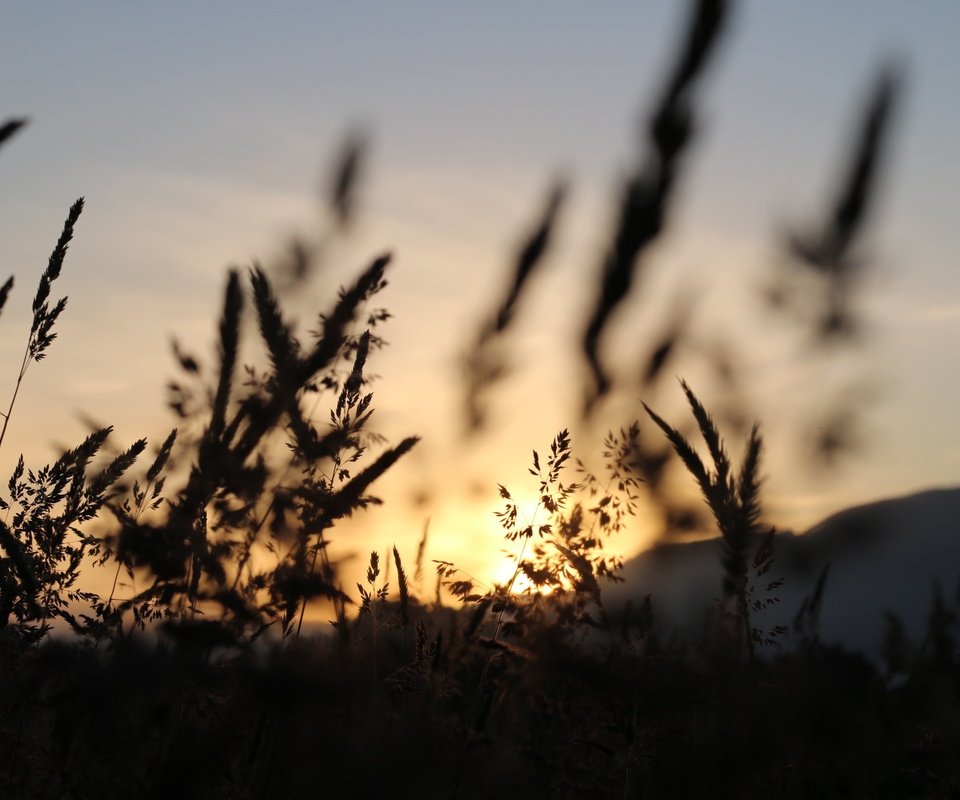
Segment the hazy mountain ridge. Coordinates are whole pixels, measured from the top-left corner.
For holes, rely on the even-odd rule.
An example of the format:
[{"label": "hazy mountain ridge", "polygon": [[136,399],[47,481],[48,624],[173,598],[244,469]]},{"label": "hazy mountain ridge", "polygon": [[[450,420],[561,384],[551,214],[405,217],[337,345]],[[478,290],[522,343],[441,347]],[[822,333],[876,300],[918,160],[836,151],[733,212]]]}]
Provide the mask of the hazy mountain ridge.
[{"label": "hazy mountain ridge", "polygon": [[[960,488],[942,488],[857,506],[835,513],[801,535],[777,533],[774,554],[774,565],[768,579],[784,578],[784,586],[773,593],[781,600],[756,620],[761,624],[791,624],[804,598],[810,594],[825,563],[831,563],[823,598],[820,632],[823,642],[838,642],[876,656],[882,637],[885,610],[898,614],[915,643],[922,639],[935,581],[939,583],[946,597],[954,597],[960,578]],[[714,539],[692,543],[659,545],[624,564],[625,582],[605,591],[612,607],[622,605],[627,599],[651,593],[662,633],[677,629],[689,636],[698,634],[705,610],[721,593],[720,540]]]}]

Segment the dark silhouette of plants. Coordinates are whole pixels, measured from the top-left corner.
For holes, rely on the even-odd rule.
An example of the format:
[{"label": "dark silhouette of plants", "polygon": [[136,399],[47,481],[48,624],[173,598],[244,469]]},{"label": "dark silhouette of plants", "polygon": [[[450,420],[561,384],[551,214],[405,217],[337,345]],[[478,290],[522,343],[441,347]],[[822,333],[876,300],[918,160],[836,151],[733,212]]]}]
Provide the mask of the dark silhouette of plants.
[{"label": "dark silhouette of plants", "polygon": [[69,609],[81,603],[97,601],[96,595],[78,588],[77,584],[84,557],[98,555],[101,541],[82,529],[81,525],[95,518],[109,498],[109,494],[146,447],[146,440],[141,439],[100,470],[90,470],[90,462],[97,456],[111,431],[106,428],[92,434],[80,445],[62,456],[55,462],[36,471],[26,469],[22,456],[9,482],[10,503],[0,498],[0,508],[14,514],[9,523],[0,521],[0,540],[8,556],[0,562],[0,628],[8,625],[12,615],[21,638],[32,642],[39,641],[50,629],[52,620],[62,618],[78,630],[84,630]]},{"label": "dark silhouette of plants", "polygon": [[[298,630],[306,603],[313,597],[332,598],[345,636],[347,595],[341,591],[326,552],[325,533],[336,521],[378,500],[368,492],[372,483],[417,443],[413,436],[365,463],[366,448],[379,439],[366,428],[373,410],[363,371],[369,352],[384,343],[372,330],[390,316],[382,308],[368,312],[364,333],[353,333],[361,309],[383,286],[389,256],[378,257],[320,318],[309,346],[296,337],[283,316],[271,281],[257,264],[248,272],[253,305],[270,369],[261,375],[250,366],[242,389],[237,387],[241,319],[245,304],[240,272],[229,272],[219,330],[219,365],[211,386],[205,385],[199,360],[174,347],[180,366],[200,388],[173,385],[171,404],[187,424],[188,436],[181,439],[181,460],[192,460],[184,487],[164,506],[165,467],[172,454],[178,431],[166,438],[142,483],[134,482],[129,498],[118,482],[146,446],[143,439],[90,476],[88,468],[110,434],[109,427],[94,432],[83,444],[36,473],[26,469],[22,458],[10,482],[11,503],[0,501],[14,516],[0,531],[5,556],[0,562],[0,606],[5,626],[12,614],[22,634],[36,640],[49,629],[48,619],[58,615],[97,639],[120,634],[124,613],[131,612],[135,628],[161,618],[178,619],[186,635],[196,638],[195,615],[216,606],[232,636],[256,635],[277,621],[287,636],[299,612]],[[84,203],[80,199],[72,208],[38,287],[27,345],[0,436],[1,444],[29,364],[42,360],[56,336],[55,324],[68,301],[50,301],[51,286],[58,277]],[[348,223],[361,150],[354,142],[340,166],[330,199],[340,225]],[[115,557],[117,564],[109,597],[104,599],[74,587],[82,560],[89,554],[103,564]],[[106,503],[119,522],[119,532],[103,539],[85,533],[77,526],[94,518]],[[130,576],[146,573],[152,583],[134,596],[115,601],[118,577],[124,567]],[[319,430],[310,417],[324,392],[336,394],[328,431]],[[264,544],[278,561],[272,569],[253,568],[252,554],[268,521],[270,538]],[[271,475],[268,456],[284,438],[292,456],[282,475]],[[75,618],[66,607],[84,600],[94,612]],[[24,121],[12,120],[3,127],[3,140],[15,133]],[[1,308],[14,282],[11,277],[0,290]],[[224,635],[207,624],[199,626],[220,642]],[[304,407],[310,395],[318,396],[309,413]],[[301,480],[288,486],[284,479],[299,473]],[[340,364],[351,364],[342,380]],[[320,556],[323,570],[314,570]]]},{"label": "dark silhouette of plants", "polygon": [[900,71],[888,66],[879,75],[863,111],[860,127],[853,141],[845,175],[840,182],[831,208],[819,231],[804,233],[791,232],[787,237],[788,249],[800,264],[823,276],[826,282],[826,302],[819,305],[821,312],[820,327],[823,335],[834,336],[849,332],[853,322],[847,307],[852,282],[863,265],[864,255],[860,252],[862,235],[876,195],[875,186],[878,180],[902,81]]},{"label": "dark silhouette of plants", "polygon": [[[531,458],[536,507],[527,517],[516,490],[501,486],[499,520],[512,553],[511,579],[489,587],[447,561],[438,561],[438,578],[461,603],[429,602],[419,593],[426,525],[410,583],[397,546],[385,558],[374,551],[355,594],[328,549],[339,521],[377,502],[373,484],[417,444],[414,436],[389,447],[372,429],[374,401],[369,364],[383,343],[377,328],[390,314],[370,305],[384,285],[389,256],[377,257],[317,318],[314,330],[300,336],[283,310],[284,291],[304,287],[321,247],[297,240],[282,270],[231,270],[227,276],[213,368],[174,344],[181,375],[169,389],[179,426],[156,449],[151,465],[130,483],[144,440],[108,457],[110,428],[100,428],[46,467],[31,470],[21,456],[0,506],[0,794],[4,797],[309,797],[357,782],[388,785],[398,797],[479,797],[493,789],[503,797],[924,797],[956,794],[960,740],[954,713],[960,674],[956,637],[957,603],[935,585],[925,639],[914,649],[901,622],[889,613],[882,665],[818,640],[827,567],[794,619],[796,648],[769,653],[758,646],[779,642],[786,627],[755,624],[760,611],[777,607],[774,531],[760,521],[760,429],[751,428],[739,469],[726,452],[718,423],[684,382],[682,386],[709,458],[701,457],[683,433],[646,408],[667,442],[645,438],[638,422],[606,435],[598,476],[575,458],[567,429]],[[714,634],[735,658],[704,660],[656,631],[656,598],[636,586],[636,607],[611,608],[605,582],[619,581],[622,564],[605,547],[647,500],[680,515],[661,483],[673,449],[695,479],[720,532],[723,604]],[[599,351],[603,332],[635,281],[639,260],[664,228],[698,114],[692,99],[733,4],[701,0],[650,124],[648,153],[626,180],[618,221],[582,346],[591,374],[588,402],[597,402],[612,383]],[[898,80],[888,71],[872,96],[851,165],[820,234],[791,235],[789,247],[810,272],[826,279],[828,303],[811,304],[828,339],[841,330]],[[469,422],[484,422],[486,393],[505,368],[504,342],[555,231],[563,194],[558,188],[520,252],[507,289],[476,338],[467,363]],[[83,205],[74,205],[34,299],[32,327],[4,430],[28,365],[44,357],[66,302],[49,299]],[[681,307],[643,351],[637,378],[647,390],[660,385],[686,333],[689,309]],[[353,220],[365,142],[352,138],[330,182],[330,210],[337,232]],[[310,602],[332,609],[334,635],[300,636]],[[79,580],[93,562],[114,571],[106,599],[84,589]],[[260,360],[242,364],[244,317],[255,317]],[[117,523],[107,534],[86,529],[106,506]],[[16,118],[0,126],[0,146],[24,125]],[[59,620],[78,636],[48,636]],[[139,589],[123,596],[122,570]],[[0,309],[12,289],[12,278],[0,287]]]},{"label": "dark silhouette of plants", "polygon": [[[147,444],[142,438],[96,471],[91,466],[113,429],[109,427],[97,430],[75,448],[64,453],[56,462],[36,470],[27,468],[22,454],[8,483],[9,501],[0,496],[0,508],[9,515],[0,524],[0,544],[6,554],[0,561],[0,630],[13,622],[17,633],[25,642],[37,642],[47,634],[57,617],[82,630],[70,608],[80,603],[97,601],[97,596],[76,586],[85,556],[98,556],[101,542],[79,526],[94,519]],[[29,364],[42,361],[57,335],[54,328],[67,303],[66,296],[52,303],[50,296],[53,283],[60,275],[69,245],[84,205],[82,197],[73,204],[40,280],[32,305],[32,321],[21,364],[0,432],[0,445],[3,441]],[[11,276],[0,289],[0,310],[5,304],[14,284]],[[0,140],[5,140],[24,124],[15,120],[4,125]]]},{"label": "dark silhouette of plants", "polygon": [[[221,622],[236,634],[258,635],[277,622],[284,637],[299,631],[306,603],[315,597],[332,600],[343,636],[348,600],[326,555],[326,534],[337,521],[378,500],[367,492],[371,484],[417,443],[412,436],[364,465],[367,446],[362,436],[372,413],[372,393],[363,393],[364,367],[371,344],[370,331],[353,340],[348,332],[362,305],[381,289],[388,256],[376,259],[321,318],[315,343],[303,345],[284,318],[267,273],[255,266],[248,274],[259,331],[271,367],[265,376],[245,383],[246,394],[235,392],[240,319],[244,304],[238,271],[229,274],[220,326],[220,363],[215,386],[206,392],[211,401],[187,481],[161,523],[143,523],[127,515],[116,538],[118,558],[131,569],[147,569],[153,583],[124,605],[130,609],[157,600],[164,609],[177,607],[192,619],[203,603],[220,608]],[[308,397],[339,388],[327,431],[319,430],[304,408]],[[266,465],[279,440],[284,442],[292,456],[278,476]],[[266,527],[270,528],[263,544],[276,563],[271,567],[254,566],[253,551]],[[347,378],[338,388],[328,373],[343,358],[353,362]]]},{"label": "dark silhouette of plants", "polygon": [[504,296],[489,319],[481,326],[475,342],[464,360],[466,391],[466,415],[469,428],[475,432],[482,428],[486,420],[485,395],[507,371],[503,350],[503,340],[515,317],[517,307],[531,280],[543,263],[566,193],[564,185],[558,182],[551,190],[542,218],[521,247],[517,257],[511,281]]},{"label": "dark silhouette of plants", "polygon": [[[71,207],[56,245],[49,258],[48,265],[41,277],[32,307],[33,315],[30,331],[16,382],[6,413],[2,414],[4,421],[0,434],[0,446],[3,441],[21,385],[30,364],[42,360],[45,356],[47,350],[57,335],[52,329],[60,315],[66,308],[67,298],[63,297],[50,307],[50,292],[53,282],[59,277],[69,244],[73,238],[74,228],[84,207],[84,201],[81,197]],[[0,289],[0,311],[13,287],[12,275]]]},{"label": "dark silhouette of plants", "polygon": [[[548,456],[543,460],[535,449],[528,472],[537,480],[537,503],[527,517],[504,485],[498,486],[503,507],[495,513],[509,543],[520,543],[511,577],[504,585],[486,586],[448,561],[436,561],[438,576],[457,599],[475,607],[465,634],[468,640],[479,634],[477,641],[491,650],[480,678],[478,695],[497,652],[518,652],[545,634],[565,640],[587,630],[610,630],[610,618],[602,600],[601,581],[619,581],[622,560],[605,552],[606,539],[623,528],[625,519],[635,513],[639,478],[632,460],[639,427],[635,424],[617,434],[611,433],[605,438],[607,479],[603,484],[573,457],[569,431],[563,430],[552,440]],[[582,479],[578,481],[564,481],[564,471],[575,462]],[[488,611],[495,615],[491,636],[480,635]],[[528,585],[519,591],[515,589],[519,577],[523,576]]]},{"label": "dark silhouette of plants", "polygon": [[[164,471],[170,458],[178,433],[175,427],[164,441],[147,471],[142,486],[139,479],[135,479],[127,496],[106,505],[121,524],[136,525],[144,511],[157,512],[165,500],[163,492],[167,477]],[[114,602],[120,575],[125,565],[121,560],[116,559],[109,548],[100,548],[100,555],[96,563],[101,566],[113,561],[117,561],[109,595],[104,599],[94,596],[90,598],[93,615],[81,614],[86,626],[86,633],[95,637],[98,644],[104,636],[110,639],[118,637],[122,634],[123,609]],[[150,605],[133,606],[132,611],[138,625],[150,617]],[[127,565],[126,570],[128,579],[134,579],[133,570]]]},{"label": "dark silhouette of plants", "polygon": [[693,98],[698,83],[718,42],[730,12],[726,0],[699,0],[693,9],[685,40],[679,49],[676,61],[665,82],[659,101],[651,114],[647,133],[649,150],[637,162],[623,189],[618,221],[609,250],[604,259],[599,296],[583,333],[582,348],[592,378],[587,398],[587,410],[610,389],[610,378],[602,363],[599,351],[601,336],[612,314],[628,295],[636,279],[638,259],[663,230],[684,156],[696,130],[696,109]]},{"label": "dark silhouette of plants", "polygon": [[0,127],[0,147],[4,144],[24,126],[27,124],[27,120],[23,118],[12,118],[4,122]]},{"label": "dark silhouette of plants", "polygon": [[[767,299],[776,310],[800,321],[802,330],[814,333],[814,344],[820,347],[863,344],[861,321],[858,317],[855,300],[870,260],[865,241],[871,212],[877,201],[877,187],[888,162],[887,154],[904,81],[903,71],[897,65],[889,64],[880,70],[862,108],[834,194],[827,202],[825,218],[816,226],[793,226],[783,235],[788,269],[777,271],[766,291]],[[820,464],[830,465],[841,455],[865,443],[859,428],[863,390],[847,388],[833,393],[824,402],[808,429],[802,432],[804,439],[813,443],[812,454]]]},{"label": "dark silhouette of plants", "polygon": [[[735,471],[713,419],[686,383],[680,382],[714,467],[709,469],[685,437],[644,404],[647,413],[664,433],[686,468],[695,479],[712,514],[721,536],[724,573],[722,588],[725,599],[733,601],[734,632],[739,645],[745,646],[752,660],[756,641],[770,641],[786,630],[779,627],[765,634],[752,628],[750,612],[763,609],[768,603],[750,584],[749,548],[765,530],[761,521],[759,468],[762,443],[757,423],[750,431],[739,473]],[[772,563],[773,529],[767,531],[757,548],[752,564],[756,580],[768,573]],[[766,594],[779,588],[781,581],[770,581],[766,588]]]}]

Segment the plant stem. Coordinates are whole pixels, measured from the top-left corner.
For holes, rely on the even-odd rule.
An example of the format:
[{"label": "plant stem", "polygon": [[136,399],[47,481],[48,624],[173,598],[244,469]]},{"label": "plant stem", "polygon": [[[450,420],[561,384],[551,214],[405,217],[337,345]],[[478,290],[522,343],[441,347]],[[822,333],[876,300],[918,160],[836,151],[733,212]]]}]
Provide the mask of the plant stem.
[{"label": "plant stem", "polygon": [[29,364],[30,344],[32,341],[32,332],[31,334],[22,361],[14,391],[9,404],[7,412],[3,414],[4,418],[2,429],[0,429],[0,447],[2,445],[9,422],[18,394],[23,379]]}]

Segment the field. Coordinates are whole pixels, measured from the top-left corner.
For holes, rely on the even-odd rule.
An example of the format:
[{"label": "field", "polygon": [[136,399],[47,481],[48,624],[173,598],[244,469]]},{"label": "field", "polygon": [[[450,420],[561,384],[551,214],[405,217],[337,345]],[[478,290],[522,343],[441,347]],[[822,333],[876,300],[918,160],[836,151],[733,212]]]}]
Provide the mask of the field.
[{"label": "field", "polygon": [[[293,798],[377,792],[399,797],[785,797],[960,797],[960,655],[956,640],[960,598],[934,588],[925,636],[913,642],[895,615],[887,615],[882,662],[818,638],[828,565],[799,609],[781,608],[775,530],[764,521],[762,424],[741,424],[749,408],[713,410],[691,381],[679,380],[683,416],[638,402],[636,420],[614,425],[598,445],[604,470],[593,475],[566,429],[533,451],[528,470],[536,508],[523,507],[518,487],[499,486],[499,520],[513,571],[502,583],[485,583],[450,561],[425,558],[425,539],[369,555],[358,581],[329,552],[347,520],[380,503],[374,492],[382,475],[404,470],[423,430],[391,443],[376,434],[372,370],[391,314],[376,303],[390,273],[391,256],[378,255],[331,299],[308,334],[297,333],[282,303],[313,276],[313,254],[305,246],[282,275],[257,264],[227,272],[218,319],[217,362],[211,370],[180,349],[168,402],[178,424],[160,443],[114,447],[110,427],[100,428],[45,467],[22,457],[0,498],[0,796],[15,798],[201,797],[208,798]],[[581,419],[595,418],[618,378],[602,345],[611,319],[631,291],[666,224],[698,130],[698,90],[726,30],[728,3],[700,0],[694,10],[617,198],[618,209],[579,341],[585,376]],[[816,348],[854,347],[861,252],[901,88],[900,71],[887,66],[873,82],[837,186],[816,229],[788,233],[781,244],[790,269],[768,293],[771,306],[807,327]],[[660,622],[657,596],[630,586],[628,603],[608,604],[607,588],[620,580],[623,563],[608,547],[645,506],[655,507],[671,529],[708,531],[716,539],[723,579],[691,626],[699,634],[682,636]],[[476,331],[462,364],[463,424],[478,438],[488,434],[490,402],[506,372],[510,332],[559,227],[568,187],[558,182],[518,251],[507,290]],[[30,331],[0,432],[0,447],[68,309],[56,286],[86,209],[82,198],[71,206],[34,296]],[[665,387],[684,333],[681,313],[658,340],[638,344],[642,388]],[[366,152],[352,140],[341,157],[327,200],[332,218],[345,227],[355,213],[355,180]],[[848,446],[846,423],[858,408],[838,403],[814,450],[827,461]],[[679,470],[702,497],[695,507],[672,490],[668,470]],[[0,130],[4,158],[30,130],[12,118]],[[109,591],[91,588],[91,575],[108,576]],[[12,277],[0,289],[0,311],[14,289]],[[117,588],[136,577],[137,592],[127,597]]]}]

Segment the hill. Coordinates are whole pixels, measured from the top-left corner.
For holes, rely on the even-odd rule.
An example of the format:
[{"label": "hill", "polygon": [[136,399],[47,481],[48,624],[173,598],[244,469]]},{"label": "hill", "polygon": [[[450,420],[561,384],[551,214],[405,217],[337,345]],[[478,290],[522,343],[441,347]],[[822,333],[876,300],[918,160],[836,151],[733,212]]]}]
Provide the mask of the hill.
[{"label": "hill", "polygon": [[[830,564],[822,602],[820,633],[823,642],[842,644],[876,657],[882,640],[885,610],[898,615],[914,643],[922,639],[935,583],[950,597],[957,591],[960,574],[960,488],[936,489],[850,508],[830,516],[801,535],[778,533],[775,540],[773,578],[783,577],[785,585],[776,592],[781,602],[763,614],[761,622],[791,624],[805,597],[810,595],[825,564]],[[705,610],[721,593],[721,570],[718,539],[690,543],[658,545],[624,565],[625,582],[605,591],[610,607],[622,606],[626,599],[652,594],[655,612],[663,634],[677,630],[687,636],[696,634]]]}]

